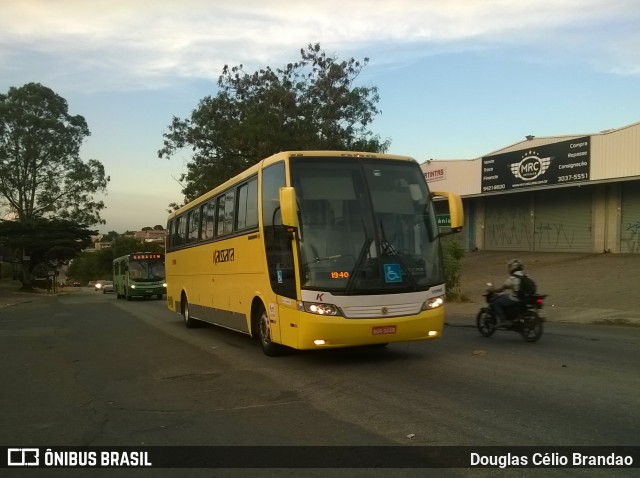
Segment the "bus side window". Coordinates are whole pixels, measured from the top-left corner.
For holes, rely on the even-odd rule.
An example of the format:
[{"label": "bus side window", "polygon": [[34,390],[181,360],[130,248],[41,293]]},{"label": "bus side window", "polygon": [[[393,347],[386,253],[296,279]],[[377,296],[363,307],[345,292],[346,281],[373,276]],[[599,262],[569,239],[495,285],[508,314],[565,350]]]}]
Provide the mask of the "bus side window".
[{"label": "bus side window", "polygon": [[258,217],[258,187],[257,178],[248,184],[247,207],[247,227],[257,227],[259,222]]},{"label": "bus side window", "polygon": [[225,211],[224,206],[225,208],[224,194],[216,199],[217,207],[216,209],[217,213],[217,217],[216,224],[217,222],[216,233],[217,237],[224,235],[224,221]]},{"label": "bus side window", "polygon": [[262,206],[264,229],[264,238],[269,276],[272,289],[275,293],[294,299],[296,298],[296,286],[291,235],[282,224],[280,212],[279,197],[279,189],[286,185],[285,163],[279,162],[265,168],[262,173]]},{"label": "bus side window", "polygon": [[235,209],[235,196],[234,191],[228,191],[224,196],[225,200],[224,219],[224,234],[230,234],[233,232]]},{"label": "bus side window", "polygon": [[199,238],[200,222],[200,218],[199,209],[194,209],[188,213],[188,228],[187,243],[196,243]]},{"label": "bus side window", "polygon": [[172,244],[173,236],[172,237],[173,229],[173,220],[169,220],[167,226],[167,235],[166,239],[167,243],[166,242],[167,249],[171,249],[172,248]]},{"label": "bus side window", "polygon": [[177,218],[176,225],[176,233],[175,237],[174,246],[181,246],[185,244],[186,228],[186,217],[183,215]]},{"label": "bus side window", "polygon": [[238,199],[237,210],[237,230],[241,230],[257,226],[258,222],[257,201],[257,180],[255,179],[238,188],[237,199]]},{"label": "bus side window", "polygon": [[211,200],[205,204],[201,208],[201,240],[208,240],[214,238],[215,222],[215,200]]}]

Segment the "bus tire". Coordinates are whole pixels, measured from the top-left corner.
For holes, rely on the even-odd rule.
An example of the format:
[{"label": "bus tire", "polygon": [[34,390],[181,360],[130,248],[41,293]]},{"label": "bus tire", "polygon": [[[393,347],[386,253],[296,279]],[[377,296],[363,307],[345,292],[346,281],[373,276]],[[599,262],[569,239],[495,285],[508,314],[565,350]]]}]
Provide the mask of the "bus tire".
[{"label": "bus tire", "polygon": [[132,300],[131,299],[131,296],[129,295],[128,290],[129,289],[125,288],[124,298],[128,301]]},{"label": "bus tire", "polygon": [[268,315],[264,306],[260,305],[257,311],[257,328],[258,332],[257,336],[263,351],[265,355],[272,357],[278,356],[284,354],[284,347],[281,345],[271,341],[270,327],[270,320]]},{"label": "bus tire", "polygon": [[189,304],[185,296],[183,294],[182,309],[183,320],[186,327],[191,329],[197,327],[197,322],[190,314],[189,308]]}]

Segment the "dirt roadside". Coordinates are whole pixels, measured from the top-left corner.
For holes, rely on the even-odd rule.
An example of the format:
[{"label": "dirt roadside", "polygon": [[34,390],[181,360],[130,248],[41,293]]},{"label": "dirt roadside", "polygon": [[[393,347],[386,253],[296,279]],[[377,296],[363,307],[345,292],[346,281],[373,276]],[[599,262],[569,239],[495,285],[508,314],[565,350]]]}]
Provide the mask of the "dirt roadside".
[{"label": "dirt roadside", "polygon": [[34,292],[24,292],[20,291],[21,284],[18,280],[0,279],[0,314],[2,309],[24,303],[27,303],[58,295],[70,293],[68,290],[62,290],[56,293],[52,293],[41,289],[35,289]]},{"label": "dirt roadside", "polygon": [[640,324],[640,254],[593,254],[506,252],[479,251],[466,253],[462,261],[461,292],[472,302],[447,304],[447,318],[473,315],[484,304],[483,293],[486,288],[486,283],[501,284],[508,275],[506,264],[510,259],[517,258],[523,261],[526,271],[535,279],[540,293],[548,294],[544,315],[551,321],[559,321],[591,323],[595,322]]}]

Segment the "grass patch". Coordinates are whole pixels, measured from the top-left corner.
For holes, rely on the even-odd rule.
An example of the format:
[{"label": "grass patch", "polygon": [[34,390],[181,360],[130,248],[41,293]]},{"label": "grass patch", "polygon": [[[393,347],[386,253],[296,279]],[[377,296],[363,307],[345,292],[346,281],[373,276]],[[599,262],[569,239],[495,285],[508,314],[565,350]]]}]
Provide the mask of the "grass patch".
[{"label": "grass patch", "polygon": [[447,302],[462,303],[471,303],[472,301],[468,295],[464,293],[463,293],[452,292],[447,294],[446,299]]}]

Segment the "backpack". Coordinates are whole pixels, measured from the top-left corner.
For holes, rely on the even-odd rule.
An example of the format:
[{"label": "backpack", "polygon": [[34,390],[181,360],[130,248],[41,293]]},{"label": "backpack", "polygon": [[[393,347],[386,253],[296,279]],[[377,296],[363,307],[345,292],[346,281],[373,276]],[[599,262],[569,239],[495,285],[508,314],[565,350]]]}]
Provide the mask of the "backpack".
[{"label": "backpack", "polygon": [[517,276],[520,280],[520,286],[518,291],[517,296],[520,301],[525,301],[533,297],[536,293],[536,285],[533,279],[528,275],[523,273],[522,275]]}]

